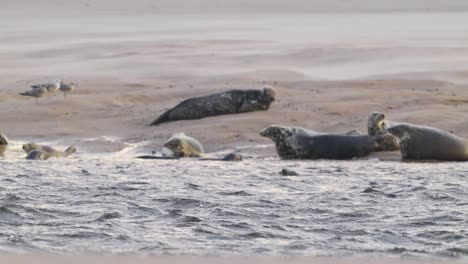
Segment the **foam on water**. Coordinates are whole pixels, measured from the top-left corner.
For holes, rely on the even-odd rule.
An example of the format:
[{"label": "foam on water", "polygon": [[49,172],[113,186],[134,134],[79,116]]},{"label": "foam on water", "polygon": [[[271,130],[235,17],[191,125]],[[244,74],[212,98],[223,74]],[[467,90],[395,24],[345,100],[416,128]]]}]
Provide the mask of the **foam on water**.
[{"label": "foam on water", "polygon": [[[0,160],[0,252],[88,253],[186,254],[257,255],[366,255],[467,256],[468,234],[468,163],[412,163],[369,161],[282,161],[275,158],[252,158],[239,162],[199,161],[187,159],[177,160],[139,160],[132,157],[141,151],[142,144],[129,144],[123,151],[114,153],[77,153],[66,159],[52,159],[45,161],[25,161],[20,142],[11,142],[7,157]],[[285,168],[298,172],[299,176],[280,176],[279,171]]]}]

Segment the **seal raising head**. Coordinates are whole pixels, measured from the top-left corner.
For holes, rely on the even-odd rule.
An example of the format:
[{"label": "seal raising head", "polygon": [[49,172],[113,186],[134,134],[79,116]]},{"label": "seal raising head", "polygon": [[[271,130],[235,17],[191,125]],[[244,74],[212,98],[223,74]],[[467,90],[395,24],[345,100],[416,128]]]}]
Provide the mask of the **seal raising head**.
[{"label": "seal raising head", "polygon": [[375,138],[378,145],[375,151],[394,151],[399,150],[399,144],[397,138],[388,132],[389,125],[385,119],[384,113],[374,112],[369,115],[368,120],[368,135]]},{"label": "seal raising head", "polygon": [[172,136],[168,139],[164,145],[165,148],[169,149],[174,157],[200,157],[204,154],[204,150],[202,145],[195,139],[191,137],[187,136],[183,133],[177,133]]}]

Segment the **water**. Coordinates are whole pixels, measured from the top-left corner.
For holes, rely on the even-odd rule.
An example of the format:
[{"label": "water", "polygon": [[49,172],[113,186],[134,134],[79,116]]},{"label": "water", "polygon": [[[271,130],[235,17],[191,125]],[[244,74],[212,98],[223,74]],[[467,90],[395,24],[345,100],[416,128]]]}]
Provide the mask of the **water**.
[{"label": "water", "polygon": [[[131,158],[134,154],[78,154],[67,159],[53,159],[46,161],[27,161],[19,151],[0,161],[0,252],[116,254],[272,255],[408,255],[436,257],[468,257],[468,163],[406,163],[371,160],[365,161],[282,161],[272,158],[258,158],[237,162],[178,160],[139,160]],[[282,176],[278,173],[284,167],[298,172],[301,176]]]}]

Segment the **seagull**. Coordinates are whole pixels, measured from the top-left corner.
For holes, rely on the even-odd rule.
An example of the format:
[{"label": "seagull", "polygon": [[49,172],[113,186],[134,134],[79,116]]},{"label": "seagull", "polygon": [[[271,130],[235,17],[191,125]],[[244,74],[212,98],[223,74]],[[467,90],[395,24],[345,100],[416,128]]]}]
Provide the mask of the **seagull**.
[{"label": "seagull", "polygon": [[71,92],[76,88],[74,87],[79,86],[75,83],[66,84],[62,82],[60,82],[60,85],[59,90],[63,92],[64,93],[64,97],[66,100],[66,97],[67,93]]},{"label": "seagull", "polygon": [[38,88],[33,88],[30,90],[26,91],[22,93],[19,94],[21,95],[35,97],[36,103],[37,105],[38,101],[38,97],[39,98],[43,96],[47,93],[47,89],[44,87],[36,87]]},{"label": "seagull", "polygon": [[51,80],[53,81],[48,81],[50,82],[40,84],[32,85],[31,88],[38,88],[42,87],[46,88],[48,93],[54,93],[58,91],[60,87],[60,80]]}]

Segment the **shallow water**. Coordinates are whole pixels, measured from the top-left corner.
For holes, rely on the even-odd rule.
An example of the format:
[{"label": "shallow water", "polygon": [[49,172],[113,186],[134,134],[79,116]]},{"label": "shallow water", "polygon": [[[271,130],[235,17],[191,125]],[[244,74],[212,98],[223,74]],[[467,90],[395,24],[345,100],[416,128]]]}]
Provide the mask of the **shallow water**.
[{"label": "shallow water", "polygon": [[[86,155],[81,152],[67,159],[53,159],[46,161],[26,161],[19,150],[8,157],[0,160],[0,252],[62,253],[107,253],[225,255],[412,255],[428,257],[468,256],[468,163],[406,163],[371,160],[365,161],[282,161],[272,158],[253,158],[238,162],[199,161],[191,160],[140,160],[129,158],[135,153]],[[282,176],[278,173],[284,167],[298,172],[301,176]]]}]

